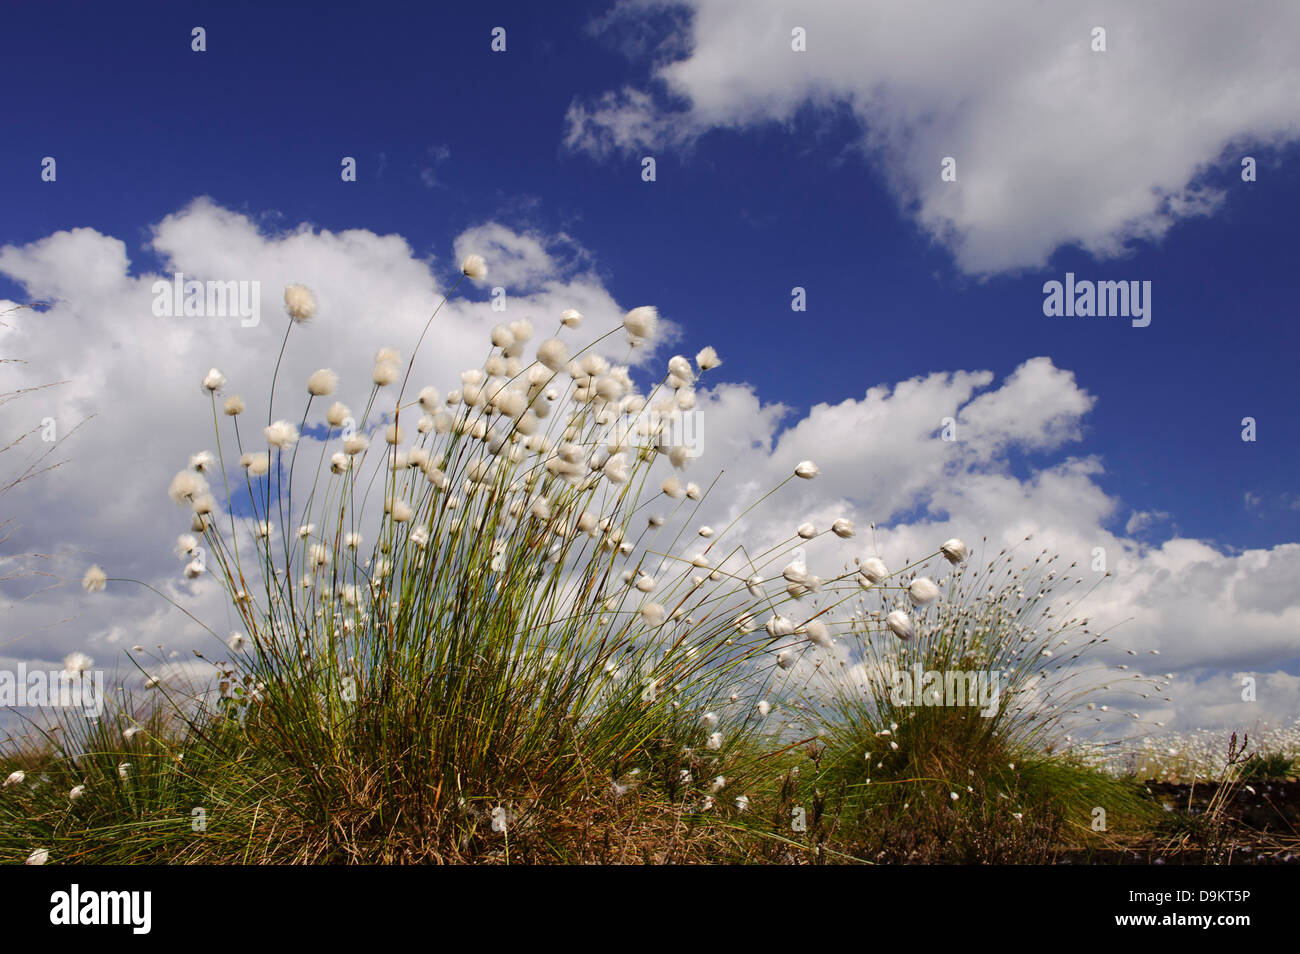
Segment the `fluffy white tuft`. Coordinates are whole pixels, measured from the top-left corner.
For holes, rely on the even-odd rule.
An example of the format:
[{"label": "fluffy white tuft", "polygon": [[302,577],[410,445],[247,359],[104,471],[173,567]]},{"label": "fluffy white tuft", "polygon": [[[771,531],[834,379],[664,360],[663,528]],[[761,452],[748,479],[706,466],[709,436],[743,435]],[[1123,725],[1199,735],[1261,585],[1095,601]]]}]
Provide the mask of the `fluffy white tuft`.
[{"label": "fluffy white tuft", "polygon": [[309,376],[307,386],[309,394],[313,396],[326,396],[332,394],[337,387],[339,379],[337,373],[330,369],[324,368],[314,372]]},{"label": "fluffy white tuft", "polygon": [[305,286],[298,284],[290,284],[285,287],[284,296],[285,309],[292,320],[297,323],[304,323],[312,319],[316,314],[318,307],[314,294]]},{"label": "fluffy white tuft", "polygon": [[299,438],[297,428],[291,421],[281,419],[264,428],[264,432],[267,442],[273,447],[283,450],[293,446]]},{"label": "fluffy white tuft", "polygon": [[639,346],[653,337],[657,329],[659,317],[657,310],[654,306],[639,306],[631,310],[624,316],[623,325],[627,333],[630,343],[634,346]]},{"label": "fluffy white tuft", "polygon": [[100,592],[105,589],[107,578],[105,572],[97,564],[91,566],[86,572],[82,581],[83,588],[88,592]]}]

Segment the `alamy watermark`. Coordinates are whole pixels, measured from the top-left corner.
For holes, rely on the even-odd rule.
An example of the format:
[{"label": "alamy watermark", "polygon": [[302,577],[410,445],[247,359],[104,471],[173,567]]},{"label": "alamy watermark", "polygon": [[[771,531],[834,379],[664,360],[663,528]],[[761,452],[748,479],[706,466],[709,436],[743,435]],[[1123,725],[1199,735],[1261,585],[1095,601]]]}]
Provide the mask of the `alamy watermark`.
[{"label": "alamy watermark", "polygon": [[185,280],[183,273],[174,273],[172,282],[161,280],[154,282],[151,288],[154,297],[152,311],[156,317],[198,317],[239,318],[243,327],[256,327],[260,321],[260,280],[207,281]]},{"label": "alamy watermark", "polygon": [[1131,318],[1132,327],[1146,327],[1151,323],[1152,281],[1107,281],[1075,280],[1074,272],[1067,272],[1064,283],[1054,280],[1044,283],[1042,289],[1044,294],[1043,315],[1050,317],[1118,317]]},{"label": "alamy watermark", "polygon": [[998,714],[1001,671],[963,670],[952,670],[941,672],[923,669],[922,664],[916,663],[908,670],[896,670],[893,675],[890,699],[896,706],[963,706],[980,707],[980,716],[988,718]]},{"label": "alamy watermark", "polygon": [[98,719],[104,711],[105,694],[104,687],[104,672],[99,670],[78,671],[28,670],[25,663],[19,663],[16,670],[0,670],[0,707],[37,707],[82,708],[88,717]]},{"label": "alamy watermark", "polygon": [[92,925],[97,926],[112,925],[129,926],[136,935],[149,934],[151,930],[152,892],[147,890],[115,891],[82,890],[79,884],[73,882],[67,891],[56,891],[51,896],[50,924],[57,926]]},{"label": "alamy watermark", "polygon": [[607,423],[598,433],[596,443],[605,444],[632,445],[641,448],[655,448],[670,454],[674,452],[688,459],[700,456],[704,449],[703,415],[697,408],[664,410],[645,408],[639,411],[622,413]]}]

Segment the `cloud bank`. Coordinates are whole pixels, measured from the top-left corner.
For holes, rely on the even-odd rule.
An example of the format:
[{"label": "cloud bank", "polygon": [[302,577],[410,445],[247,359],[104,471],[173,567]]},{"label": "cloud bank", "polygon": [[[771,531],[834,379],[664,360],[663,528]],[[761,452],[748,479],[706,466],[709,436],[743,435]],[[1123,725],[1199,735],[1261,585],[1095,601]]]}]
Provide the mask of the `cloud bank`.
[{"label": "cloud bank", "polygon": [[[618,48],[653,62],[648,81],[577,98],[567,111],[566,146],[598,157],[683,149],[712,130],[791,122],[802,109],[848,110],[859,123],[864,158],[886,178],[901,207],[931,239],[948,247],[962,271],[981,275],[1044,265],[1055,249],[1076,244],[1098,257],[1117,256],[1134,240],[1157,240],[1182,218],[1211,212],[1225,196],[1201,175],[1215,163],[1235,173],[1246,153],[1300,137],[1300,61],[1294,54],[1294,38],[1300,34],[1300,7],[1288,0],[1246,0],[1228,5],[1208,0],[1102,0],[1082,6],[1023,0],[842,3],[834,0],[681,0],[626,0],[592,26]],[[956,181],[941,180],[941,161],[956,160]],[[1105,30],[1105,52],[1094,51],[1096,28]],[[648,40],[648,24],[661,24],[657,47]],[[796,53],[794,31],[803,30],[805,51]]]}]

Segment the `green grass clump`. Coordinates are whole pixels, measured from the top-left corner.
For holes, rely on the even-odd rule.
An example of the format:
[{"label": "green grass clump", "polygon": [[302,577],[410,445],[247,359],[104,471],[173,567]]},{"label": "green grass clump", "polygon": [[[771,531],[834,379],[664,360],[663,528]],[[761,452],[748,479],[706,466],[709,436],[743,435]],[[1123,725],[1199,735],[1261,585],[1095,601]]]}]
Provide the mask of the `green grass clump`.
[{"label": "green grass clump", "polygon": [[[0,860],[20,861],[42,848],[54,863],[680,862],[684,861],[1041,860],[1088,825],[1093,806],[1106,806],[1113,824],[1136,808],[1125,785],[1073,760],[1061,747],[1063,719],[1089,691],[1071,661],[1103,639],[1078,619],[1057,623],[1047,601],[1060,575],[1043,556],[1016,572],[1011,554],[977,569],[959,544],[941,551],[957,563],[937,600],[910,565],[892,574],[867,563],[825,582],[781,556],[817,535],[853,536],[851,523],[800,531],[756,554],[730,541],[730,532],[765,495],[699,544],[687,528],[706,491],[676,476],[649,478],[662,456],[677,470],[690,458],[673,427],[716,354],[673,358],[665,375],[640,395],[628,368],[596,352],[614,331],[568,355],[565,320],[527,363],[530,322],[495,327],[482,366],[464,372],[459,389],[406,394],[416,361],[381,349],[362,412],[334,403],[315,421],[312,406],[334,389],[333,372],[316,372],[298,422],[275,418],[276,378],[296,322],[291,315],[269,391],[265,426],[236,398],[217,399],[226,378],[214,369],[206,378],[217,453],[196,455],[170,488],[191,523],[177,542],[190,574],[221,588],[240,630],[225,637],[190,615],[212,638],[187,677],[136,647],[141,686],[121,687],[99,721],[59,709],[1,755]],[[919,663],[925,669],[999,673],[1000,692],[985,715],[967,705],[928,706],[894,697],[892,675]],[[632,348],[654,327],[653,310],[635,309],[624,322]],[[316,461],[296,467],[308,421],[323,435]],[[823,678],[827,662],[855,674],[837,682]],[[302,318],[305,291],[285,296]],[[857,605],[864,595],[880,595],[879,611]],[[808,461],[785,480],[816,476]]]},{"label": "green grass clump", "polygon": [[[951,569],[943,598],[912,611],[908,638],[861,625],[861,646],[837,678],[811,684],[801,705],[814,714],[815,736],[797,748],[803,757],[790,767],[775,794],[777,827],[790,831],[789,813],[815,805],[820,834],[842,854],[873,861],[1043,862],[1074,845],[1094,843],[1096,832],[1134,829],[1155,817],[1138,787],[1130,781],[1116,779],[1069,752],[1067,728],[1078,720],[1095,682],[1074,662],[1105,639],[1078,617],[1058,620],[1050,608],[1054,590],[1079,584],[1044,554],[1017,570],[1015,551],[1005,552],[981,567],[973,559]],[[885,589],[876,612],[859,611],[862,625],[899,611],[900,599]],[[916,673],[937,673],[916,691]],[[903,584],[920,572],[909,566]]]}]

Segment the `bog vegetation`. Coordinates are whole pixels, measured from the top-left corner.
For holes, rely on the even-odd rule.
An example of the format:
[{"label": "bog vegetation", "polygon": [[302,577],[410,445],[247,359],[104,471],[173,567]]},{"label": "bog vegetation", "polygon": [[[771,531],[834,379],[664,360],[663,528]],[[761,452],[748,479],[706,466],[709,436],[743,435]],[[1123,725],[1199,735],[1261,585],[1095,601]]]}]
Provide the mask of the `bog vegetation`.
[{"label": "bog vegetation", "polygon": [[[721,361],[712,347],[671,359],[661,379],[639,391],[627,358],[656,335],[654,308],[629,311],[619,330],[578,346],[582,315],[567,310],[543,341],[527,320],[493,327],[481,362],[445,393],[411,381],[417,352],[437,335],[437,309],[406,359],[392,346],[378,350],[364,408],[331,400],[339,379],[327,368],[289,386],[275,371],[265,394],[240,396],[215,367],[204,376],[215,451],[196,451],[169,490],[188,526],[176,544],[186,575],[222,587],[241,629],[210,634],[188,678],[167,667],[162,648],[132,647],[137,683],[114,693],[101,719],[55,708],[0,752],[0,860],[37,863],[718,862],[1042,861],[1097,841],[1094,807],[1107,806],[1106,838],[1151,824],[1153,808],[1136,783],[1080,758],[1069,734],[1095,712],[1088,700],[1100,677],[1085,657],[1107,638],[1070,611],[1081,576],[1028,541],[991,555],[950,539],[921,560],[891,569],[872,549],[824,580],[790,552],[818,535],[856,536],[849,520],[797,526],[788,538],[756,551],[735,530],[779,488],[770,488],[717,530],[692,519],[710,492],[685,478],[692,451],[680,423],[695,410],[697,384]],[[318,308],[310,290],[290,285],[282,355]],[[82,580],[90,600],[136,584],[95,565]],[[784,480],[816,480],[818,466],[804,460]],[[461,278],[482,279],[486,265],[471,255]],[[85,672],[93,661],[73,653],[66,668]]]}]

